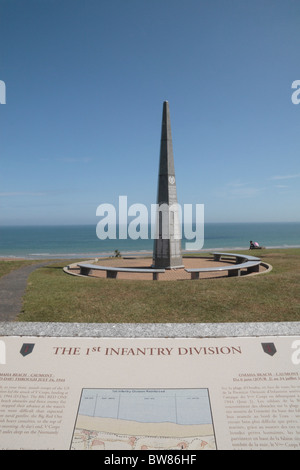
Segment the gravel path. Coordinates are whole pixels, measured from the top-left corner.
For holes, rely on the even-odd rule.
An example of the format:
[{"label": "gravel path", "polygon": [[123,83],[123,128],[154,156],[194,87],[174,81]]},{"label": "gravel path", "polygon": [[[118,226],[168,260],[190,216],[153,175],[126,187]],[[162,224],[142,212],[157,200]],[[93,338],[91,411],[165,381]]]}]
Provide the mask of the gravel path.
[{"label": "gravel path", "polygon": [[48,265],[49,263],[40,263],[24,267],[14,270],[0,278],[0,321],[14,321],[21,311],[22,305],[22,299],[26,288],[28,276],[36,269]]}]

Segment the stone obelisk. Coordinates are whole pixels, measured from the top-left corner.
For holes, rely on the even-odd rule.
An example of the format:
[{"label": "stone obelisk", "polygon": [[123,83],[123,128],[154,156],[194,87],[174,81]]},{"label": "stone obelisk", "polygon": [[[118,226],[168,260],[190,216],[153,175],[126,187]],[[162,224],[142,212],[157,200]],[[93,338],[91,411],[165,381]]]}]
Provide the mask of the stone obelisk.
[{"label": "stone obelisk", "polygon": [[156,219],[156,237],[154,241],[153,266],[166,269],[179,268],[183,268],[181,248],[181,222],[180,213],[178,208],[176,182],[175,175],[173,151],[170,116],[169,105],[168,101],[164,101],[163,107],[160,152],[159,175],[158,182],[157,203],[158,211]]}]

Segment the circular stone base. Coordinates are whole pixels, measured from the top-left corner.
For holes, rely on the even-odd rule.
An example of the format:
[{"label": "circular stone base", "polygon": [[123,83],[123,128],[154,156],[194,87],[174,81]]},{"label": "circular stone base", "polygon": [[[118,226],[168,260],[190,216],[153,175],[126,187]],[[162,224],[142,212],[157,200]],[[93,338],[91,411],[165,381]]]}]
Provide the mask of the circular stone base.
[{"label": "circular stone base", "polygon": [[[191,274],[185,271],[185,269],[198,268],[203,268],[216,267],[230,265],[230,266],[235,264],[235,260],[215,261],[210,257],[183,257],[184,268],[172,269],[166,269],[165,273],[160,273],[158,281],[191,280]],[[139,257],[135,258],[128,258],[115,258],[96,260],[90,260],[86,263],[104,266],[111,266],[118,267],[151,269],[152,262],[152,258],[143,258]],[[130,280],[152,280],[152,273],[136,273],[118,272],[117,279]],[[222,271],[220,272],[208,272],[200,273],[200,279],[209,278],[228,278],[228,271]],[[75,263],[65,268],[65,272],[75,275],[80,275],[80,269],[78,268],[76,263]],[[251,276],[265,272],[268,270],[269,266],[263,263],[259,268],[259,273],[255,273],[247,274],[247,271],[241,271],[241,276]],[[94,270],[90,272],[89,277],[100,278],[106,278],[106,271]]]}]

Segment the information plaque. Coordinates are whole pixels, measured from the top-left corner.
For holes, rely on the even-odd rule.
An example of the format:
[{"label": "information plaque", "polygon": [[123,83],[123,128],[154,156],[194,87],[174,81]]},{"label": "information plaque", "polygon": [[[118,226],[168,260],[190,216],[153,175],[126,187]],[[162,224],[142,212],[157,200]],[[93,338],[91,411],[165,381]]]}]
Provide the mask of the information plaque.
[{"label": "information plaque", "polygon": [[128,451],[139,450],[168,451],[229,450],[300,449],[300,336],[199,338],[106,338],[6,336],[0,338],[0,449],[109,450]]}]

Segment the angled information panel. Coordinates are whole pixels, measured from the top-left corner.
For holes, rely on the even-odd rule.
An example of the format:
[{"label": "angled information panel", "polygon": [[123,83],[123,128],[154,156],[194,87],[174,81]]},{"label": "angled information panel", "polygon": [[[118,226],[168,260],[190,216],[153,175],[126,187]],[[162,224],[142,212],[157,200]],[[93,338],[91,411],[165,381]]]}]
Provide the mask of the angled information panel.
[{"label": "angled information panel", "polygon": [[212,338],[92,338],[6,336],[0,338],[0,449],[131,450],[178,450],[269,449],[300,449],[300,336]]}]

